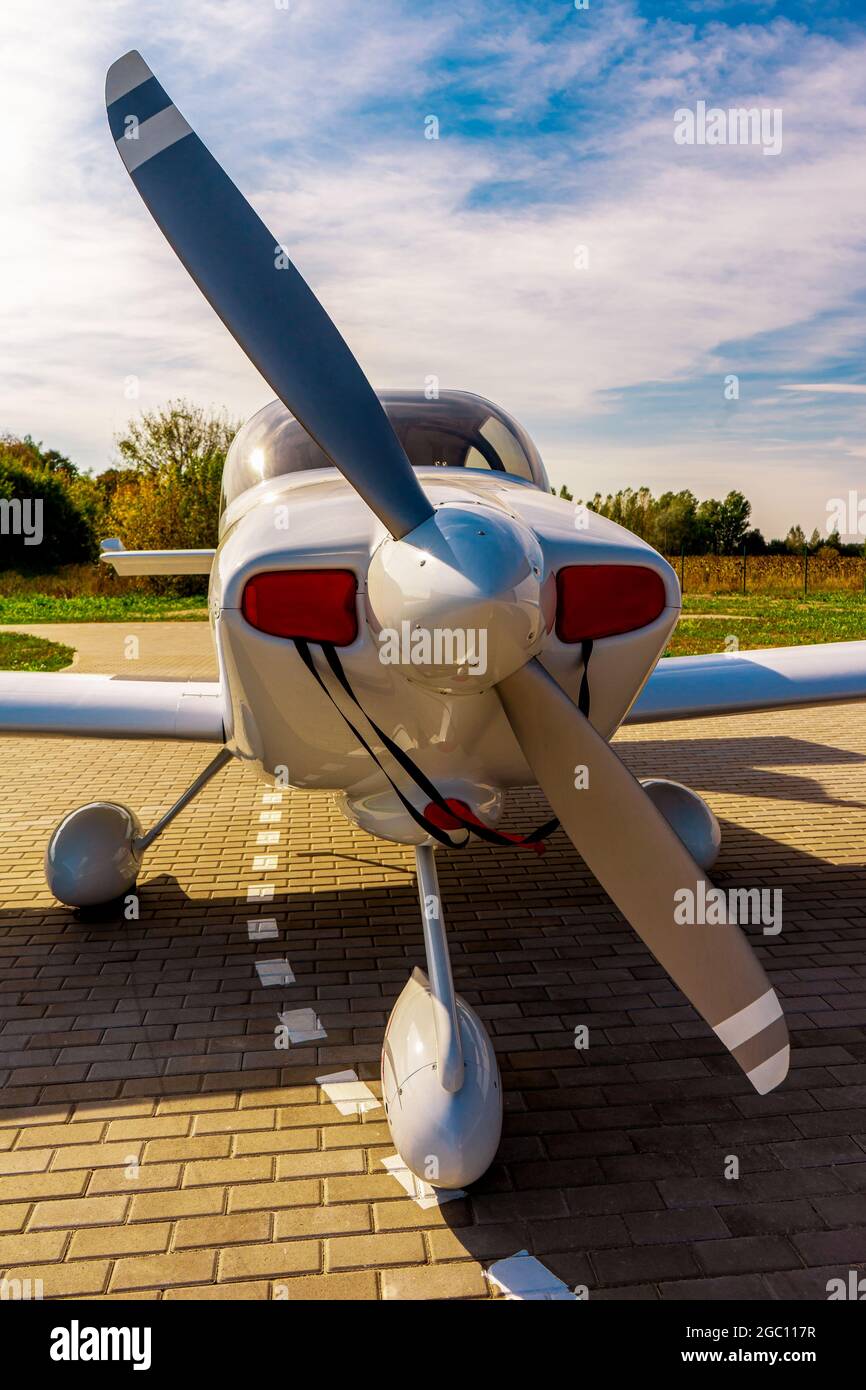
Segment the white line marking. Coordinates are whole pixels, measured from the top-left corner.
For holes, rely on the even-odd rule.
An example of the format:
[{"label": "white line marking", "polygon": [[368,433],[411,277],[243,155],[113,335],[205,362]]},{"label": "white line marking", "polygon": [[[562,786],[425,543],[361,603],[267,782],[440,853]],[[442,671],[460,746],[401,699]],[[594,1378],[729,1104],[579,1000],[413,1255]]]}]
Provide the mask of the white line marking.
[{"label": "white line marking", "polygon": [[269,854],[267,855],[254,855],[252,863],[252,867],[254,871],[261,871],[263,872],[278,868],[278,855]]},{"label": "white line marking", "polygon": [[265,883],[247,885],[246,901],[251,902],[261,900],[272,900],[274,896],[274,885]]},{"label": "white line marking", "polygon": [[466,1195],[463,1190],[435,1188],[427,1182],[419,1178],[408,1169],[398,1153],[381,1159],[383,1165],[421,1209],[426,1210],[460,1198]]},{"label": "white line marking", "polygon": [[281,822],[282,818],[282,811],[264,811],[259,814],[259,824],[276,824]]},{"label": "white line marking", "polygon": [[260,845],[279,845],[281,837],[281,831],[261,831],[257,834],[256,843]]},{"label": "white line marking", "polygon": [[501,1290],[506,1299],[514,1301],[549,1301],[554,1300],[577,1301],[576,1296],[566,1284],[526,1251],[522,1251],[511,1257],[498,1261],[485,1272],[488,1281]]},{"label": "white line marking", "polygon": [[267,792],[262,794],[262,804],[266,805],[271,804],[280,804],[283,799],[283,792]]},{"label": "white line marking", "polygon": [[251,941],[258,941],[274,939],[278,937],[278,928],[276,919],[249,919],[247,923],[248,936]]},{"label": "white line marking", "polygon": [[331,1074],[319,1076],[315,1079],[325,1092],[328,1098],[343,1115],[354,1113],[362,1114],[377,1108],[381,1108],[380,1102],[366,1084],[360,1080],[354,1070],[347,1070]]},{"label": "white line marking", "polygon": [[288,985],[295,982],[295,976],[288,961],[284,958],[254,962],[261,985],[266,988],[280,985]]},{"label": "white line marking", "polygon": [[278,1015],[280,1022],[286,1026],[292,1044],[296,1044],[326,1039],[327,1035],[318,1016],[312,1008],[283,1012]]}]

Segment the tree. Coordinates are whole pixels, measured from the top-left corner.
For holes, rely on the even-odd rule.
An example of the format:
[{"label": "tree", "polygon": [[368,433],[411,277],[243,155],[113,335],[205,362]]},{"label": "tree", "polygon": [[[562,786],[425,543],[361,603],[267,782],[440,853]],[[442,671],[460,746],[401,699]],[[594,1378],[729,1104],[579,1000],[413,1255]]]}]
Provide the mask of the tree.
[{"label": "tree", "polygon": [[732,490],[723,501],[708,499],[698,505],[696,516],[696,525],[702,548],[720,554],[730,554],[741,550],[747,532],[751,506],[743,494]]},{"label": "tree", "polygon": [[740,550],[748,530],[748,524],[751,513],[751,504],[740,491],[730,491],[721,506],[717,536],[718,550],[722,553],[730,554]]},{"label": "tree", "polygon": [[108,506],[107,523],[109,534],[118,536],[128,549],[163,549],[212,548],[217,542],[222,462],[218,459],[190,461],[182,470],[171,465],[139,475],[130,470],[130,476],[115,487]]},{"label": "tree", "polygon": [[659,498],[653,521],[652,531],[648,539],[663,554],[677,554],[684,548],[690,549],[695,533],[695,521],[698,503],[693,493],[687,489],[678,493],[666,492]]},{"label": "tree", "polygon": [[71,495],[63,472],[42,466],[28,467],[23,461],[28,455],[5,441],[0,446],[0,552],[3,568],[31,572],[47,572],[65,564],[85,562],[94,558],[94,538],[86,516]]},{"label": "tree", "polygon": [[830,556],[839,555],[842,551],[842,546],[841,537],[839,531],[835,530],[825,537],[821,536],[820,532],[816,529],[814,535],[818,538],[815,547],[815,553],[825,556]]},{"label": "tree", "polygon": [[806,538],[803,530],[799,525],[795,525],[790,528],[784,542],[786,550],[790,552],[802,553],[806,545]]},{"label": "tree", "polygon": [[[106,535],[117,535],[128,549],[178,549],[214,547],[217,542],[221,481],[226,452],[240,424],[221,412],[207,410],[179,399],[131,421],[117,441],[118,456],[128,466],[106,472],[102,486],[106,520]],[[185,592],[201,589],[202,581],[166,580],[153,583],[156,588]]]},{"label": "tree", "polygon": [[762,533],[759,529],[754,528],[748,531],[744,539],[744,545],[748,554],[753,555],[758,555],[766,553],[768,549],[767,543]]},{"label": "tree", "polygon": [[589,509],[609,518],[645,539],[649,539],[656,504],[648,488],[642,487],[638,489],[626,488],[614,494],[608,494],[603,500],[600,493],[596,493],[590,502],[586,503]]},{"label": "tree", "polygon": [[37,443],[29,434],[20,439],[13,435],[5,434],[0,437],[0,452],[6,459],[15,460],[32,471],[45,471],[61,473],[68,478],[78,475],[79,469],[69,458],[53,449],[45,450],[41,442]]},{"label": "tree", "polygon": [[162,474],[171,469],[183,474],[193,464],[217,464],[221,467],[229,446],[241,423],[230,419],[224,411],[206,411],[201,407],[182,399],[174,399],[160,409],[143,412],[140,417],[129,422],[125,433],[115,440],[121,464],[142,473]]},{"label": "tree", "polygon": [[742,493],[732,490],[723,501],[711,498],[700,502],[690,490],[663,493],[657,500],[647,487],[627,488],[603,497],[598,492],[587,506],[617,522],[647,541],[663,554],[676,554],[683,548],[691,554],[714,550],[719,553],[731,553],[741,550],[747,536],[751,505]]}]

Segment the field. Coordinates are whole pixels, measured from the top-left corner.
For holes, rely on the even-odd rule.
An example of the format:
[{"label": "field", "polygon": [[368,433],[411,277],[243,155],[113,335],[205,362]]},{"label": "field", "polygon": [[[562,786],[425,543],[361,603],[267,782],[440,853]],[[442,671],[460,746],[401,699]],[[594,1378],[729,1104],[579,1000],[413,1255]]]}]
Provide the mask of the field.
[{"label": "field", "polygon": [[666,557],[679,576],[684,595],[737,593],[787,596],[829,592],[864,593],[866,589],[866,557],[830,553],[807,556],[796,553],[754,556],[730,555],[670,555]]},{"label": "field", "polygon": [[683,614],[664,655],[670,656],[692,655],[729,650],[823,643],[827,642],[866,640],[866,594],[840,591],[810,594],[805,598],[758,594],[684,595]]}]

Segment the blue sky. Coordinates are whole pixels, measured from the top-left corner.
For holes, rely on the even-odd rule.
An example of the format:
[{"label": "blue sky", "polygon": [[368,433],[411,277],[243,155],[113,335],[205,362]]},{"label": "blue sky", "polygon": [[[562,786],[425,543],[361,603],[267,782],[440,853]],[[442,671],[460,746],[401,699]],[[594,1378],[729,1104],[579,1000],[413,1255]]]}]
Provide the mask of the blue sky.
[{"label": "blue sky", "polygon": [[[106,66],[128,47],[139,48],[175,101],[286,246],[378,386],[421,387],[428,376],[492,397],[518,416],[535,437],[553,478],[579,493],[641,483],[718,495],[738,486],[753,499],[756,521],[767,533],[824,525],[828,500],[859,486],[864,473],[866,254],[866,16],[860,3],[715,4],[708,0],[593,0],[581,11],[571,1],[370,0],[126,0],[7,2],[0,19],[5,81],[0,94],[4,196],[0,217],[4,293],[0,302],[0,430],[28,432],[97,469],[111,462],[113,436],[131,414],[179,394],[248,415],[270,395],[176,263],[123,171],[106,129],[102,93]],[[674,112],[697,104],[781,111],[781,150],[768,156],[759,144],[677,145]],[[726,399],[725,380],[738,377],[739,399]],[[424,138],[432,116],[440,138]]]}]

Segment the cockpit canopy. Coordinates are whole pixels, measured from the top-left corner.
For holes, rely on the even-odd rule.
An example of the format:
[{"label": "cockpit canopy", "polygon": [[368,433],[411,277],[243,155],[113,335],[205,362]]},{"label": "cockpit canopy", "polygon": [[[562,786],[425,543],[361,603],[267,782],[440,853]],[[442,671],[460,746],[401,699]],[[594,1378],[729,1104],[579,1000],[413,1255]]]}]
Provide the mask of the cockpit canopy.
[{"label": "cockpit canopy", "polygon": [[[503,472],[550,490],[542,461],[528,435],[513,418],[490,402],[471,393],[448,390],[429,400],[421,393],[389,390],[378,395],[410,460],[414,467],[455,467]],[[275,400],[259,411],[237,433],[229,449],[223,475],[223,507],[261,481],[299,472],[334,467],[329,459],[280,401]]]}]

